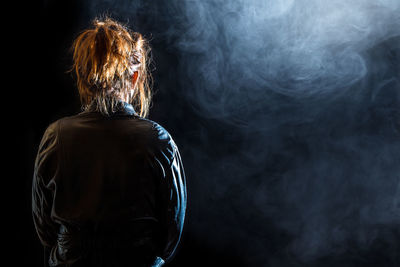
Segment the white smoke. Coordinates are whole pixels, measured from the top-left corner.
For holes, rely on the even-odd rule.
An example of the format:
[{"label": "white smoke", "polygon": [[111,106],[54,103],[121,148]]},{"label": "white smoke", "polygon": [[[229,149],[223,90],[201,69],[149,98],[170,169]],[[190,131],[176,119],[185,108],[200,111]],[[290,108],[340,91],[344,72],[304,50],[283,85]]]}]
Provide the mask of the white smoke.
[{"label": "white smoke", "polygon": [[[191,177],[194,217],[191,229],[196,237],[220,247],[231,241],[250,243],[246,250],[243,244],[238,244],[251,266],[266,266],[268,245],[282,244],[269,229],[280,230],[289,236],[280,248],[271,250],[291,255],[276,254],[277,263],[271,262],[270,266],[292,266],[290,256],[305,263],[330,255],[355,250],[345,246],[352,242],[360,248],[369,246],[381,234],[375,225],[391,226],[399,224],[399,142],[390,125],[400,98],[398,76],[394,77],[392,66],[384,50],[398,50],[393,43],[380,47],[388,39],[400,36],[400,0],[394,0],[185,0],[123,1],[99,0],[90,2],[94,15],[107,9],[130,21],[142,19],[145,26],[158,25],[152,29],[155,43],[165,45],[161,50],[177,56],[177,64],[170,68],[175,81],[159,85],[170,86],[165,94],[172,92],[190,103],[199,116],[217,119],[200,121],[197,130],[188,129],[182,142]],[[339,95],[351,96],[334,103],[327,100]],[[163,64],[168,72],[168,62],[156,62],[156,66]],[[394,244],[393,238],[384,238]]]},{"label": "white smoke", "polygon": [[390,0],[357,0],[353,1],[335,0],[324,1],[316,0],[283,0],[279,1],[243,0],[227,1],[210,0],[206,1],[172,1],[173,11],[179,13],[178,20],[183,29],[177,33],[171,28],[174,35],[173,44],[179,51],[183,52],[182,63],[182,73],[193,81],[194,89],[187,95],[200,110],[223,117],[237,110],[237,99],[255,98],[264,97],[265,90],[273,90],[279,93],[299,97],[340,93],[362,79],[368,71],[368,67],[363,56],[365,50],[391,37],[400,35],[400,1]]}]

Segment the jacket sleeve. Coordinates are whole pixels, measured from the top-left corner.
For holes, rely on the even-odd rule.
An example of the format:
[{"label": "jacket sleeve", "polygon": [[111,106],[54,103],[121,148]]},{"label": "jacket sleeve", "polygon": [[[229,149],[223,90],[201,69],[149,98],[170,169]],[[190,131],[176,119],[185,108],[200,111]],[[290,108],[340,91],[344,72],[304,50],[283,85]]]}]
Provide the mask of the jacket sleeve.
[{"label": "jacket sleeve", "polygon": [[162,226],[162,246],[160,252],[160,258],[157,259],[162,263],[154,266],[161,266],[164,262],[169,262],[173,257],[180,240],[182,234],[185,216],[187,199],[186,184],[186,179],[180,154],[176,145],[172,139],[169,139],[168,145],[155,159],[159,171],[160,179],[159,194],[160,194]]},{"label": "jacket sleeve", "polygon": [[58,149],[57,124],[53,122],[46,130],[41,140],[35,162],[32,186],[32,209],[33,221],[39,238],[42,244],[47,247],[53,246],[57,237],[58,228],[56,223],[51,220],[51,213],[53,197],[53,193],[49,185],[52,178],[56,173],[58,166]]}]

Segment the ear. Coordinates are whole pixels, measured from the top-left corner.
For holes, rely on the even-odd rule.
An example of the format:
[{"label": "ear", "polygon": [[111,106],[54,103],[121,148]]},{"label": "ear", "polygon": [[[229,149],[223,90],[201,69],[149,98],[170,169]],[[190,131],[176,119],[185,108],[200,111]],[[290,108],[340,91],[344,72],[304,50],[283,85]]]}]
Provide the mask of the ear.
[{"label": "ear", "polygon": [[135,71],[132,76],[132,83],[133,89],[136,85],[136,84],[138,77],[138,71]]}]

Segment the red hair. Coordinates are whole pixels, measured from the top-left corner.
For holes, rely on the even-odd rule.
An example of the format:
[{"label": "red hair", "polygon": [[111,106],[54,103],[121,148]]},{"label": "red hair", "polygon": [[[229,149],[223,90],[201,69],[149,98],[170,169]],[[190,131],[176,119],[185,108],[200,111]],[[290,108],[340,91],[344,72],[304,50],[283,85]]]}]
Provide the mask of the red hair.
[{"label": "red hair", "polygon": [[[140,116],[146,117],[149,110],[151,99],[151,76],[148,70],[150,48],[147,42],[140,33],[131,31],[123,25],[107,17],[101,20],[96,18],[93,22],[93,28],[83,31],[75,40],[72,47],[73,53],[73,66],[72,68],[75,72],[77,80],[77,85],[82,105],[86,110],[95,100],[96,108],[102,113],[107,114],[116,107],[117,103],[122,99],[132,104]],[[131,82],[135,75],[137,78],[136,83]]]}]

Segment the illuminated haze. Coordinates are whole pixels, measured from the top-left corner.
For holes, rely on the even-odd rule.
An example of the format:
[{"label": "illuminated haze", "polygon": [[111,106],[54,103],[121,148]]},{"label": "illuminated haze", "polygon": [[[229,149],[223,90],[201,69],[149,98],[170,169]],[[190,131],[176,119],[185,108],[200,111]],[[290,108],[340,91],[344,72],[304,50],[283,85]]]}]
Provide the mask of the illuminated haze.
[{"label": "illuminated haze", "polygon": [[180,22],[185,31],[176,33],[171,29],[175,45],[193,57],[186,57],[182,69],[194,82],[195,90],[190,94],[192,101],[206,112],[212,112],[212,116],[228,115],[241,107],[236,104],[237,99],[253,101],[253,97],[265,96],[269,92],[259,92],[271,90],[284,94],[301,97],[319,94],[341,93],[366,75],[368,68],[362,54],[365,50],[386,39],[400,34],[400,1],[336,1],[296,1],[292,0],[274,1],[261,1],[257,0],[243,1],[175,1],[176,7],[183,14]]},{"label": "illuminated haze", "polygon": [[156,78],[159,103],[168,114],[164,126],[172,132],[183,129],[176,139],[181,149],[187,173],[190,211],[186,228],[192,239],[215,250],[238,256],[245,266],[352,266],[340,264],[346,262],[374,262],[376,249],[384,247],[380,258],[388,263],[399,261],[400,187],[400,110],[399,64],[400,60],[400,0],[292,0],[270,1],[253,0],[153,1],[87,1],[91,17],[107,11],[152,34],[156,67],[160,76]]}]

